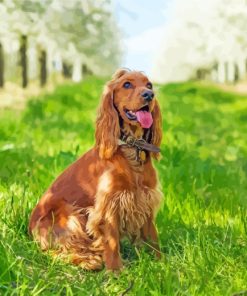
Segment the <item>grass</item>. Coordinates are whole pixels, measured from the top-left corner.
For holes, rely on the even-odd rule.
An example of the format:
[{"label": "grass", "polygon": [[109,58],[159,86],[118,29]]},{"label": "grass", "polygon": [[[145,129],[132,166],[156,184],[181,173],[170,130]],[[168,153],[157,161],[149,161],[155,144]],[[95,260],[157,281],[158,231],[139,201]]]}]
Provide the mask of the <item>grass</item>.
[{"label": "grass", "polygon": [[122,246],[126,267],[119,276],[104,271],[98,272],[86,272],[75,266],[56,261],[41,251],[29,237],[27,231],[28,220],[31,211],[44,191],[60,172],[80,155],[89,149],[94,143],[94,123],[97,105],[104,81],[96,78],[89,78],[81,84],[69,84],[60,86],[51,94],[31,100],[23,111],[5,110],[0,111],[0,287],[0,295],[120,295],[130,287],[127,295],[232,295],[243,291],[241,295],[247,295],[247,243],[246,239],[247,221],[247,97],[221,91],[212,86],[189,82],[181,84],[171,84],[159,87],[159,100],[162,108],[164,136],[162,147],[163,159],[155,164],[159,174],[165,199],[157,218],[157,224],[164,258],[159,262],[154,260],[150,254],[143,249],[137,251],[126,241]]}]

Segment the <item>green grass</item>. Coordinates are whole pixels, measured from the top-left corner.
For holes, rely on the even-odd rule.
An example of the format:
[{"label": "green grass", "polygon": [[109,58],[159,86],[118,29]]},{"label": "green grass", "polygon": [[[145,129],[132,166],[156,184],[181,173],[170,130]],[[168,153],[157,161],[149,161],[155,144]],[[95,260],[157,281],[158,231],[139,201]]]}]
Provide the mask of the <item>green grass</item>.
[{"label": "green grass", "polygon": [[164,136],[162,146],[162,161],[155,163],[159,174],[165,201],[157,217],[157,224],[164,258],[158,263],[146,250],[136,250],[126,242],[122,245],[126,269],[118,276],[104,271],[98,272],[86,272],[75,266],[56,261],[41,251],[29,237],[27,233],[27,228],[30,212],[44,191],[59,173],[80,155],[89,149],[94,143],[94,122],[99,98],[104,81],[96,78],[91,78],[80,84],[69,84],[58,87],[54,93],[29,101],[25,110],[21,111],[7,110],[0,110],[0,295],[120,295],[133,283],[128,295],[230,295],[247,289],[247,243],[246,239],[247,221],[247,97],[223,92],[212,86],[193,83],[173,84],[159,87],[159,100],[162,107]]}]

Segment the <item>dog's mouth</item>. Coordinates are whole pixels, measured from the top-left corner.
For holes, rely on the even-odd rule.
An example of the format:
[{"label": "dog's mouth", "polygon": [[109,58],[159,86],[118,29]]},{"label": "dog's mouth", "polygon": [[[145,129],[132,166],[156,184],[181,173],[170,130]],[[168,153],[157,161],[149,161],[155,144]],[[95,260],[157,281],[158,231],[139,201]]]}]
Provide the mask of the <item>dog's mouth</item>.
[{"label": "dog's mouth", "polygon": [[128,119],[131,120],[137,121],[137,113],[140,112],[149,112],[149,107],[150,106],[146,105],[144,106],[138,110],[137,111],[127,110],[129,109],[124,109],[124,111]]},{"label": "dog's mouth", "polygon": [[146,105],[136,111],[128,110],[129,109],[124,109],[125,114],[128,119],[132,121],[136,121],[140,123],[140,125],[144,128],[150,128],[153,122],[152,114],[151,113],[148,105]]}]

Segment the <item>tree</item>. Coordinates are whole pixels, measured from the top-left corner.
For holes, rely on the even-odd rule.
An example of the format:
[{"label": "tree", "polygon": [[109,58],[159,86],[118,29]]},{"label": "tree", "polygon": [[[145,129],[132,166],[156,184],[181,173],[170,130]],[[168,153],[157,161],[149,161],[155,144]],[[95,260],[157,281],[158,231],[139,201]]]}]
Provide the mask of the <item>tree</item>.
[{"label": "tree", "polygon": [[[245,31],[247,20],[247,5],[246,1],[238,0],[208,0],[207,2],[200,0],[192,0],[188,1],[176,0],[170,24],[166,28],[166,37],[162,42],[153,75],[163,81],[180,80],[185,80],[195,77],[198,69],[205,69],[208,71],[214,68],[215,63],[218,63],[218,70],[221,75],[220,81],[224,81],[230,77],[232,79],[236,78],[236,68],[239,72],[237,76],[242,76],[244,69],[244,63],[247,54],[245,49],[247,45],[247,37]],[[231,73],[234,63],[237,64],[233,76]],[[227,75],[224,74],[226,63]]]},{"label": "tree", "polygon": [[28,83],[27,68],[27,53],[26,55],[27,47],[27,37],[26,35],[22,35],[21,37],[20,46],[20,63],[22,70],[22,87],[25,88],[26,88]]},{"label": "tree", "polygon": [[2,44],[0,42],[0,87],[2,88],[4,85],[4,56]]},{"label": "tree", "polygon": [[80,80],[82,65],[86,64],[94,74],[108,75],[119,62],[120,52],[118,30],[113,16],[111,1],[107,0],[101,0],[97,1],[89,0],[75,0],[71,1],[59,0],[45,0],[41,1],[31,0],[2,0],[1,6],[5,13],[5,19],[0,19],[0,34],[1,32],[1,27],[5,27],[4,34],[7,43],[11,38],[20,39],[20,51],[23,82],[24,88],[27,84],[28,80],[27,53],[24,51],[31,47],[35,47],[41,50],[39,54],[41,84],[43,85],[47,79],[48,72],[51,68],[52,56],[60,56],[64,65],[73,65],[73,76]]},{"label": "tree", "polygon": [[43,86],[46,84],[47,78],[47,54],[45,50],[43,49],[41,49],[40,52],[39,60],[40,64],[40,85]]},{"label": "tree", "polygon": [[[62,57],[65,61],[65,63],[72,63],[77,66],[80,64],[80,69],[82,64],[86,62],[96,74],[108,74],[115,68],[119,61],[120,53],[118,30],[112,14],[111,8],[108,0],[94,1],[84,1],[74,0],[73,3],[64,0],[60,0],[58,5],[51,5],[46,16],[49,35],[55,39]],[[85,8],[85,3],[87,4]]]}]

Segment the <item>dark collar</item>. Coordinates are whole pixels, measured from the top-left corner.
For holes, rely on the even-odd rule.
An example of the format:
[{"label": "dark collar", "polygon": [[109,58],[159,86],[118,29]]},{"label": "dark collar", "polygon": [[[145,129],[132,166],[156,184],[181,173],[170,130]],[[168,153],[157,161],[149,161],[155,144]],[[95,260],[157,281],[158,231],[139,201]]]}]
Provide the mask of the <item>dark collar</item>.
[{"label": "dark collar", "polygon": [[156,153],[160,152],[160,148],[154,145],[149,143],[143,139],[137,139],[132,136],[128,135],[125,135],[122,131],[120,138],[120,140],[127,144],[130,147],[134,147],[138,149],[138,150],[142,150]]}]

